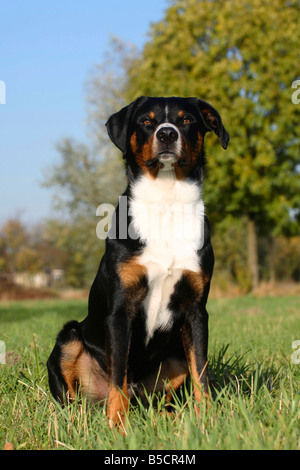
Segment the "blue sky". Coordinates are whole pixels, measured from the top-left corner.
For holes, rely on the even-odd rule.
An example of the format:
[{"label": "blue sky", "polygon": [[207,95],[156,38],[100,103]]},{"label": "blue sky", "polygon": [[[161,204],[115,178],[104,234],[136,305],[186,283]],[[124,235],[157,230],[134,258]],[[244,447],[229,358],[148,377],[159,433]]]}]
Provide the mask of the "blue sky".
[{"label": "blue sky", "polygon": [[107,50],[111,36],[116,36],[127,42],[135,43],[140,49],[147,39],[150,23],[161,20],[169,0],[152,0],[148,3],[137,0],[54,0],[50,1],[36,0],[12,0],[1,4],[0,51],[0,79],[6,83],[6,104],[0,104],[0,225],[10,217],[19,216],[24,223],[35,223],[54,214],[51,208],[51,191],[40,186],[44,170],[60,158],[54,146],[64,137],[72,137],[79,141],[87,141],[87,135],[85,97],[85,83],[94,65],[102,61]]}]

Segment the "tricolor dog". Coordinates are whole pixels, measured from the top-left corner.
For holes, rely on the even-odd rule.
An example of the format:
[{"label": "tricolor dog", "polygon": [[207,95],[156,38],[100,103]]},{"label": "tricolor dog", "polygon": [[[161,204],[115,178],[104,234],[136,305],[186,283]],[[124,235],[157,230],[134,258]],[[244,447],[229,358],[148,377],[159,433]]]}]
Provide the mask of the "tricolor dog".
[{"label": "tricolor dog", "polygon": [[[225,150],[230,140],[218,112],[206,102],[196,98],[157,98],[141,97],[110,117],[106,125],[110,139],[121,151],[125,160],[128,184],[123,197],[127,197],[126,214],[118,205],[113,218],[113,225],[106,239],[106,249],[90,291],[88,314],[82,322],[73,321],[66,324],[58,335],[56,343],[47,363],[48,367],[50,388],[55,398],[62,402],[66,399],[74,399],[77,391],[95,401],[107,400],[107,415],[110,426],[124,426],[131,395],[158,390],[165,391],[167,401],[171,399],[172,393],[180,387],[189,373],[192,379],[195,401],[199,405],[202,393],[208,395],[207,349],[208,343],[208,315],[206,307],[214,261],[208,224],[202,199],[202,187],[204,171],[204,135],[213,130]],[[120,227],[125,219],[127,233]]]}]

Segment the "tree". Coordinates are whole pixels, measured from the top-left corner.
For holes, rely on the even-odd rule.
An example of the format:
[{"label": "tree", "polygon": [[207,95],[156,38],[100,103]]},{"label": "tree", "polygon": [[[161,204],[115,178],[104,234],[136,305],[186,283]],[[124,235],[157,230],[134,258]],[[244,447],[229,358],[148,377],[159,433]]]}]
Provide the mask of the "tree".
[{"label": "tree", "polygon": [[46,225],[46,235],[48,240],[52,242],[55,247],[66,254],[65,265],[67,283],[75,287],[80,287],[91,282],[97,268],[103,248],[103,241],[98,239],[96,235],[96,228],[99,220],[96,216],[96,208],[103,203],[116,204],[120,189],[126,184],[120,156],[116,153],[108,158],[100,158],[97,154],[93,154],[89,147],[75,142],[70,139],[66,139],[57,146],[60,153],[60,162],[45,171],[44,186],[56,189],[55,196],[55,206],[61,217],[49,221]]},{"label": "tree", "polygon": [[[83,222],[79,220],[73,221],[50,220],[46,223],[44,231],[44,239],[48,245],[52,247],[52,250],[58,254],[60,263],[57,265],[64,269],[64,275],[66,284],[76,288],[79,288],[91,283],[96,268],[99,261],[99,255],[101,251],[100,244],[95,241],[95,229],[91,222],[93,219],[89,220],[87,219]],[[88,221],[88,225],[84,224]]]},{"label": "tree", "polygon": [[30,274],[34,274],[45,269],[50,269],[61,265],[62,256],[64,255],[47,242],[44,232],[45,227],[40,225],[31,227],[25,226],[23,222],[17,218],[6,220],[0,230],[0,274],[9,277],[17,272],[25,272]]},{"label": "tree", "polygon": [[13,274],[18,268],[18,258],[20,257],[20,253],[25,250],[28,244],[28,234],[26,229],[23,223],[16,218],[8,220],[2,227],[0,234],[0,269],[8,274]]},{"label": "tree", "polygon": [[128,99],[133,99],[142,94],[162,96],[197,96],[208,101],[219,110],[231,138],[226,154],[212,139],[207,139],[209,176],[205,183],[205,201],[210,218],[215,223],[230,215],[238,218],[245,217],[247,221],[248,266],[251,273],[253,288],[257,286],[259,278],[257,235],[268,233],[274,235],[295,233],[299,231],[300,199],[300,140],[299,127],[300,107],[292,103],[292,83],[297,77],[295,68],[300,64],[300,5],[298,0],[226,0],[173,0],[162,21],[152,26],[150,41],[146,43],[141,55],[130,68],[127,91]]},{"label": "tree", "polygon": [[96,227],[99,220],[96,216],[96,209],[101,203],[117,204],[119,195],[126,188],[125,171],[120,153],[112,146],[105,129],[105,123],[109,116],[125,104],[125,98],[124,89],[126,85],[127,75],[125,71],[131,59],[136,56],[133,47],[127,46],[115,38],[111,39],[110,52],[103,63],[95,67],[87,82],[87,100],[89,131],[90,141],[89,145],[84,145],[69,138],[63,140],[56,146],[61,158],[58,163],[45,170],[43,186],[55,188],[54,204],[56,209],[60,212],[60,220],[49,221],[47,227],[47,233],[54,245],[69,255],[65,265],[67,282],[77,287],[90,282],[95,273],[105,244],[96,237]]}]

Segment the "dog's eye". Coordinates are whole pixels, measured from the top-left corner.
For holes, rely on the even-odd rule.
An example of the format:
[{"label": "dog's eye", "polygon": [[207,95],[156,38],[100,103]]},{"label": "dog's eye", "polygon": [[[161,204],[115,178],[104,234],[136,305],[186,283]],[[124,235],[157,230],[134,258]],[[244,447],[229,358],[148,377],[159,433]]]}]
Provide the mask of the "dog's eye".
[{"label": "dog's eye", "polygon": [[190,119],[186,117],[186,118],[183,119],[183,124],[187,125],[191,123],[191,119]]},{"label": "dog's eye", "polygon": [[144,120],[143,118],[143,124],[146,125],[150,125],[151,124],[151,120],[149,118],[145,118]]}]

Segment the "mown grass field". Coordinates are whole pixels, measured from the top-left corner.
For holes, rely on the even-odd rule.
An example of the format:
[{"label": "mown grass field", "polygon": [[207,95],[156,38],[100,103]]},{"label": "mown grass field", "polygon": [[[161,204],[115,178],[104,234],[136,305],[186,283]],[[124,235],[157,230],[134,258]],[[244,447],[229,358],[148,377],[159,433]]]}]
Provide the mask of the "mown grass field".
[{"label": "mown grass field", "polygon": [[153,407],[153,397],[149,397],[149,405],[132,407],[128,419],[127,433],[125,437],[114,431],[109,430],[103,409],[98,406],[91,407],[85,400],[63,409],[55,403],[50,395],[47,381],[46,360],[53,346],[56,334],[64,322],[74,318],[82,319],[86,312],[86,301],[31,301],[0,304],[0,340],[4,341],[8,355],[7,364],[0,365],[0,450],[8,441],[16,449],[75,449],[138,450],[259,449],[300,449],[300,364],[294,364],[291,357],[300,358],[300,352],[292,348],[292,342],[300,339],[300,297],[265,297],[259,298],[247,297],[209,301],[210,326],[209,354],[212,402],[209,410],[202,403],[202,417],[196,420],[189,385],[182,390],[182,397],[176,401],[172,415],[164,413],[165,404],[163,396],[158,398],[158,403]]}]

